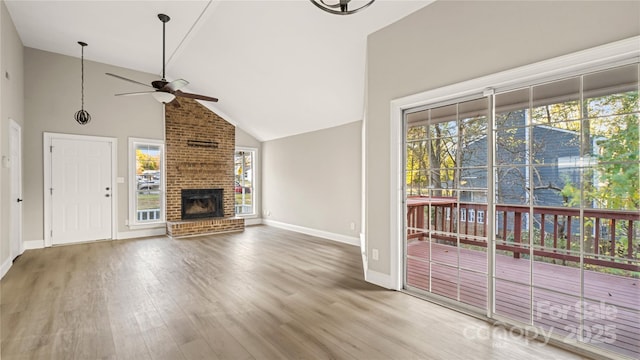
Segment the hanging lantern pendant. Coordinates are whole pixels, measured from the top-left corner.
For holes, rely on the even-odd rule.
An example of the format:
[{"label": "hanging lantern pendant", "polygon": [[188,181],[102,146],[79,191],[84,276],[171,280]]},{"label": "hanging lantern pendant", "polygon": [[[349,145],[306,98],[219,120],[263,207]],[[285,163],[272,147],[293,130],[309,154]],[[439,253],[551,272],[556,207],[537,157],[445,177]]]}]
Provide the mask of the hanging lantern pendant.
[{"label": "hanging lantern pendant", "polygon": [[84,125],[90,122],[91,118],[90,114],[84,110],[84,51],[84,47],[87,46],[87,43],[79,41],[78,44],[81,45],[81,110],[77,111],[74,116],[75,119],[79,124]]}]

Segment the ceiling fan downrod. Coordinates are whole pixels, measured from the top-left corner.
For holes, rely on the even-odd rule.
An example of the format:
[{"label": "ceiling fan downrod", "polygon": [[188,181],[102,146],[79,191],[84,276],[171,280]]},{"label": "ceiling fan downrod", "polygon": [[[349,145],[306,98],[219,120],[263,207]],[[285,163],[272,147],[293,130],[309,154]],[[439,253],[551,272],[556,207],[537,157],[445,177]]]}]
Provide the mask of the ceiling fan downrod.
[{"label": "ceiling fan downrod", "polygon": [[162,80],[166,82],[165,71],[165,27],[167,22],[170,21],[170,17],[168,15],[164,14],[160,13],[162,14],[158,14],[158,17],[163,24],[163,28],[162,49]]}]

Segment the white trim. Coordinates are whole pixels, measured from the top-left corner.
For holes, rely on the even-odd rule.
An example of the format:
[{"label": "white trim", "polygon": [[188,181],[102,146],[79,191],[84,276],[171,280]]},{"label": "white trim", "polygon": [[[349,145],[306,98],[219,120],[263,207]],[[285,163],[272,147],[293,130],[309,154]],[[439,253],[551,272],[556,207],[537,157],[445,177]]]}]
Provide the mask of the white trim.
[{"label": "white trim", "polygon": [[[131,230],[139,229],[150,226],[155,227],[159,225],[164,225],[166,220],[166,168],[165,141],[157,139],[129,137],[128,141],[127,162],[129,178],[127,185],[129,190],[128,201],[128,225]],[[136,202],[137,182],[137,160],[135,151],[137,144],[159,146],[161,149],[160,169],[161,175],[161,181],[159,190],[160,194],[161,206],[160,212],[162,217],[158,221],[150,222],[137,222]]]},{"label": "white trim", "polygon": [[120,232],[117,233],[117,239],[120,240],[136,238],[150,237],[157,236],[162,236],[166,235],[167,231],[166,230],[166,226],[162,227],[145,229],[140,230],[136,230]]},{"label": "white trim", "polygon": [[263,224],[263,219],[255,217],[256,218],[245,218],[245,226],[250,226]]},{"label": "white trim", "polygon": [[541,82],[560,77],[566,77],[586,71],[595,71],[613,65],[621,65],[640,61],[640,36],[626,39],[562,56],[493,74],[396,99],[391,101],[392,113],[397,109],[403,110],[415,107],[442,102],[456,98],[471,96],[477,94],[481,96],[488,91],[506,91],[530,82]]},{"label": "white trim", "polygon": [[267,220],[263,219],[262,223],[267,225],[296,232],[318,237],[343,243],[355,246],[360,246],[360,239],[355,237],[338,234],[310,228],[280,222],[272,220]]},{"label": "white trim", "polygon": [[365,273],[365,281],[380,286],[384,288],[393,290],[397,290],[394,285],[394,279],[390,275],[382,273],[369,269]]},{"label": "white trim", "polygon": [[365,282],[366,280],[366,276],[368,269],[368,259],[366,249],[366,239],[365,234],[366,233],[362,232],[358,235],[360,235],[360,242],[361,254],[363,266],[363,274],[365,278]]},{"label": "white trim", "polygon": [[505,91],[531,84],[603,69],[608,67],[624,65],[640,61],[640,35],[630,38],[520,67],[404,97],[392,100],[390,104],[390,204],[391,212],[389,220],[390,224],[390,277],[394,290],[402,287],[403,262],[402,258],[402,244],[404,240],[403,220],[405,208],[403,198],[402,181],[403,166],[402,162],[403,120],[403,112],[408,109],[474,96],[482,97],[497,91]]},{"label": "white trim", "polygon": [[[17,190],[19,198],[22,199],[24,194],[23,189],[23,166],[24,162],[23,141],[23,130],[21,125],[13,119],[9,117],[9,153],[11,164],[9,177],[10,181],[9,192],[10,190],[10,203],[12,204],[10,207],[10,214],[9,247],[10,259],[13,260],[24,252],[23,237],[24,231],[24,225],[23,208],[20,204],[18,214],[13,214],[11,211],[15,204],[14,201],[17,200],[12,198],[14,194],[14,186],[17,186]],[[11,149],[13,141],[13,132],[14,128],[18,133],[18,158],[19,162],[16,163],[16,159],[12,158]],[[19,173],[19,180],[18,184],[13,184],[13,178],[16,168]],[[17,234],[13,234],[13,224],[17,219],[18,225]],[[14,235],[17,235],[18,239],[17,249],[14,248]]]},{"label": "white trim", "polygon": [[404,199],[403,180],[403,128],[404,130],[403,112],[404,108],[396,108],[394,103],[395,99],[391,104],[390,139],[390,205],[391,212],[390,217],[390,225],[389,264],[390,262],[389,288],[400,290],[403,286],[403,250],[404,234],[403,232],[406,207]]},{"label": "white trim", "polygon": [[44,215],[44,225],[43,229],[44,235],[44,247],[52,247],[51,234],[52,221],[51,206],[51,196],[49,190],[52,181],[51,174],[51,152],[46,150],[51,146],[53,139],[62,139],[107,142],[111,144],[111,191],[112,189],[111,200],[112,215],[111,222],[111,239],[115,239],[117,232],[118,207],[117,206],[118,193],[116,184],[117,170],[117,138],[58,133],[43,132],[43,166],[44,176],[43,187],[44,207],[43,211]]},{"label": "white trim", "polygon": [[9,257],[10,258],[6,259],[0,268],[0,279],[2,279],[10,269],[12,266],[13,262],[11,258]]},{"label": "white trim", "polygon": [[24,248],[24,250],[41,249],[45,247],[45,241],[43,240],[28,240],[30,241],[25,241],[23,242]]},{"label": "white trim", "polygon": [[234,150],[234,210],[235,208],[235,158],[236,152],[240,151],[244,152],[248,152],[252,153],[251,186],[251,199],[252,203],[253,213],[249,214],[234,214],[234,216],[246,219],[245,224],[247,219],[258,217],[259,213],[258,208],[258,202],[257,200],[260,194],[256,191],[260,188],[257,174],[259,174],[260,168],[259,153],[259,149],[255,147],[240,146],[236,146]]},{"label": "white trim", "polygon": [[368,186],[367,165],[367,127],[368,89],[368,56],[365,57],[365,67],[364,72],[365,76],[363,110],[363,117],[361,129],[361,195],[360,209],[361,213],[361,226],[360,241],[363,269],[365,280],[367,275],[368,267],[368,256],[367,239],[366,235],[368,231],[368,224],[367,220],[368,216],[367,203],[367,190]]}]

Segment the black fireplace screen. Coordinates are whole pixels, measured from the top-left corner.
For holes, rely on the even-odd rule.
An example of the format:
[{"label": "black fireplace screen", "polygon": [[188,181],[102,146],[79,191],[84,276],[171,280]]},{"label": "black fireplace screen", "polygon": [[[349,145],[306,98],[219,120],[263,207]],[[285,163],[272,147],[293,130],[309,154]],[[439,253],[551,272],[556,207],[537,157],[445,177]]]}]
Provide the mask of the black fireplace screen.
[{"label": "black fireplace screen", "polygon": [[214,217],[224,217],[223,200],[223,189],[183,189],[181,192],[182,209],[181,216],[183,220],[190,219],[194,219]]}]

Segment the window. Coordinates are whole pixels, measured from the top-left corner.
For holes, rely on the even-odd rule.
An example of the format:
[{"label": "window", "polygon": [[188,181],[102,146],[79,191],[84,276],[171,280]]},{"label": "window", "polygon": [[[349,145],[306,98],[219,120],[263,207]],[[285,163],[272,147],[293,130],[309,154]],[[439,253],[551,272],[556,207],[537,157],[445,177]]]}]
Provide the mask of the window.
[{"label": "window", "polygon": [[237,148],[235,154],[235,181],[234,185],[235,207],[235,211],[236,215],[245,216],[250,216],[255,215],[255,183],[256,155],[256,149],[246,148]]},{"label": "window", "polygon": [[468,214],[468,222],[472,222],[471,223],[475,222],[475,210],[473,209],[469,209]]},{"label": "window", "polygon": [[477,223],[482,224],[484,224],[484,218],[485,212],[482,210],[478,210],[477,215]]},{"label": "window", "polygon": [[130,189],[129,222],[130,225],[137,225],[156,224],[164,222],[165,215],[164,210],[164,143],[159,140],[129,138],[129,145],[130,180],[129,185]]},{"label": "window", "polygon": [[465,208],[461,208],[460,211],[460,221],[462,222],[466,222],[466,215],[467,213]]}]

